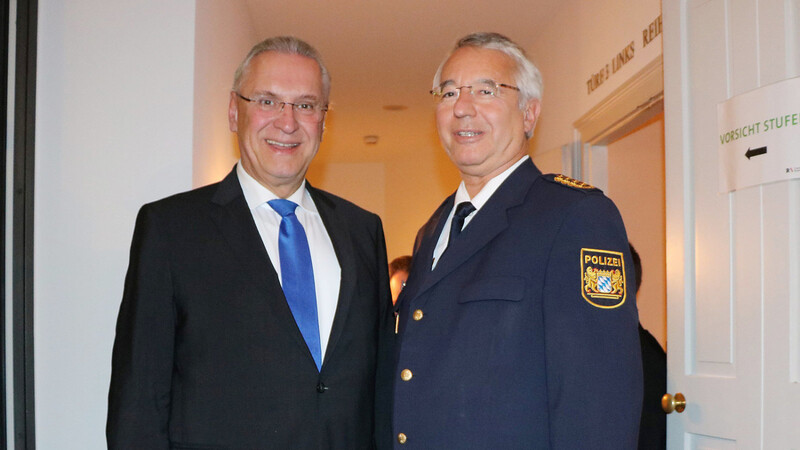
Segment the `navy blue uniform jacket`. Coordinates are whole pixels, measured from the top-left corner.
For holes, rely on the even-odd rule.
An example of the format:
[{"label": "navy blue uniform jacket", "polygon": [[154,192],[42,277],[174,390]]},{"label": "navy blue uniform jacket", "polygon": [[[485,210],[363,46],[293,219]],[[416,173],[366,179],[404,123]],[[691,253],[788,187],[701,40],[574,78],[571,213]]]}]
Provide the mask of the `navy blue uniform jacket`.
[{"label": "navy blue uniform jacket", "polygon": [[385,423],[384,435],[389,439],[388,411],[376,420],[376,408],[388,408],[390,394],[376,400],[375,387],[380,342],[393,333],[384,240],[380,218],[342,199],[307,186],[329,235],[341,268],[341,286],[329,344],[319,373],[287,304],[277,276],[256,227],[234,170],[221,182],[143,206],[138,216],[114,344],[107,430],[109,449],[367,449],[373,447],[378,424]]},{"label": "navy blue uniform jacket", "polygon": [[634,277],[624,225],[614,204],[598,190],[567,179],[557,183],[552,175],[543,176],[531,161],[526,161],[505,180],[431,271],[432,253],[453,204],[453,196],[446,199],[418,234],[410,275],[398,300],[399,324],[399,349],[396,356],[393,425],[397,448],[454,449],[636,449],[642,397],[642,371],[638,335]]}]

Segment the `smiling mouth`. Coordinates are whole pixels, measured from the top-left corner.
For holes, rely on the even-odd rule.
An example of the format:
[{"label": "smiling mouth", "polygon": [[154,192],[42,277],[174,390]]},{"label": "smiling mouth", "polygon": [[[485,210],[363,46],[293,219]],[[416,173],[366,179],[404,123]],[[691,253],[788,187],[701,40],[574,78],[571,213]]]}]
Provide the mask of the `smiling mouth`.
[{"label": "smiling mouth", "polygon": [[460,132],[456,132],[456,135],[464,137],[471,137],[478,136],[482,134],[482,132],[474,131],[458,131]]},{"label": "smiling mouth", "polygon": [[284,143],[268,139],[265,141],[270,145],[271,145],[283,148],[293,148],[299,145],[299,143]]}]

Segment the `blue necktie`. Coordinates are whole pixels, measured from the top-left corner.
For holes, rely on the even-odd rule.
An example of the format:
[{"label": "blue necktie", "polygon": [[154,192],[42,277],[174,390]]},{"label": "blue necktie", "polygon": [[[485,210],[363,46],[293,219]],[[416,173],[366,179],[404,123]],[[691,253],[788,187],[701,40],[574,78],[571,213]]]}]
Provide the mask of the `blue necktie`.
[{"label": "blue necktie", "polygon": [[295,210],[298,205],[291,201],[283,199],[276,199],[267,202],[275,211],[282,216],[279,232],[279,247],[282,287],[290,309],[312,355],[319,371],[322,361],[314,278],[311,256],[305,230],[295,214]]}]

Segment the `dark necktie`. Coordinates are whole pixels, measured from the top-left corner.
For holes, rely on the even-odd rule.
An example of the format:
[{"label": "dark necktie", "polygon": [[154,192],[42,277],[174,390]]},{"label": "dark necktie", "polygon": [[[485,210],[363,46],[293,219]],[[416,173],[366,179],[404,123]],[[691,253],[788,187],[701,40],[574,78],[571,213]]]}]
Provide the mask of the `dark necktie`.
[{"label": "dark necktie", "polygon": [[448,245],[448,249],[461,232],[466,218],[476,209],[471,202],[462,202],[457,205],[451,224]]},{"label": "dark necktie", "polygon": [[295,214],[295,210],[298,205],[288,200],[282,199],[276,199],[268,202],[271,207],[282,216],[279,232],[279,250],[282,286],[286,299],[297,325],[301,332],[312,355],[319,371],[322,361],[314,277],[310,252],[305,230]]}]

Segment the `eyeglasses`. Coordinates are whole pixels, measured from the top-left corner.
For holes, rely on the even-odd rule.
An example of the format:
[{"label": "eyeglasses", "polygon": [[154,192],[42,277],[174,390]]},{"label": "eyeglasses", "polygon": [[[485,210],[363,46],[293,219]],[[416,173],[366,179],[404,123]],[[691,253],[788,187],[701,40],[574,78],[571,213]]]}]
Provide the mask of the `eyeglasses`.
[{"label": "eyeglasses", "polygon": [[462,89],[467,89],[474,101],[484,103],[490,102],[497,98],[501,87],[510,89],[520,91],[518,87],[489,80],[478,80],[471,85],[467,85],[456,87],[451,83],[440,86],[430,91],[436,104],[454,104],[459,97]]},{"label": "eyeglasses", "polygon": [[268,96],[251,99],[244,96],[238,92],[235,92],[238,97],[248,102],[253,103],[262,111],[266,114],[271,115],[276,115],[281,113],[286,105],[290,105],[295,113],[297,113],[297,119],[308,122],[319,122],[323,117],[328,107],[313,102],[307,101],[295,103],[282,101],[276,99]]}]

